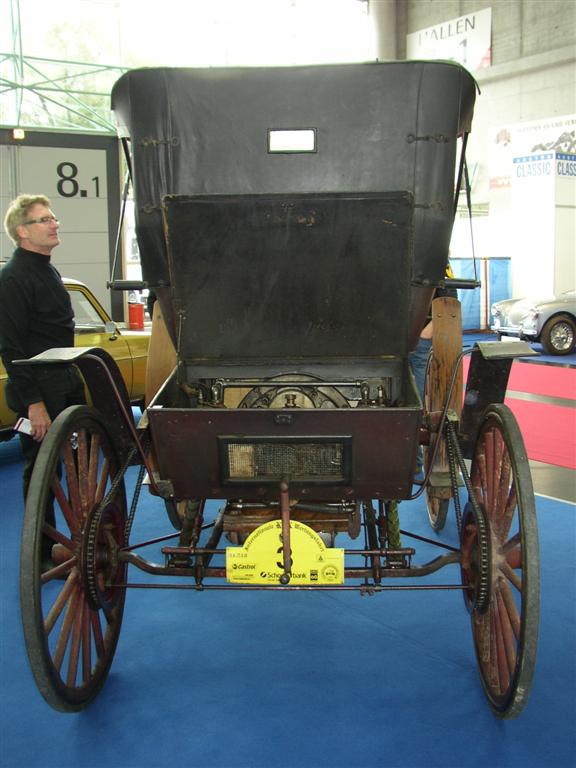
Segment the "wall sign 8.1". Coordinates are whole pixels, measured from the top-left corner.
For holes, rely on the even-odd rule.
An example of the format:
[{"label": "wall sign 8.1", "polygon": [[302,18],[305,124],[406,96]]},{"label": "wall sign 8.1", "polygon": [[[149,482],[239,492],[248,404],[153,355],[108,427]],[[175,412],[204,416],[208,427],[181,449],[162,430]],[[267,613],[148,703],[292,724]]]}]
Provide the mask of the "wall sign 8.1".
[{"label": "wall sign 8.1", "polygon": [[[122,294],[111,294],[106,286],[114,259],[120,210],[121,170],[119,141],[115,135],[46,132],[22,130],[17,137],[13,131],[0,132],[0,161],[2,168],[0,191],[4,210],[15,196],[22,193],[47,195],[51,200],[53,211],[60,221],[60,245],[53,250],[52,261],[62,275],[85,281],[116,320],[122,320],[124,315],[124,298]],[[0,262],[7,261],[13,249],[13,245],[7,236],[0,232]],[[122,257],[117,259],[115,278],[123,277]]]},{"label": "wall sign 8.1", "polygon": [[100,300],[109,308],[110,299],[106,286],[110,268],[108,185],[106,150],[70,147],[54,147],[20,146],[18,156],[20,188],[24,192],[45,194],[51,199],[53,213],[60,219],[60,235],[61,243],[52,254],[53,262],[61,274],[87,282]]},{"label": "wall sign 8.1", "polygon": [[[79,194],[82,197],[87,197],[89,193],[87,189],[81,189],[78,179],[78,166],[72,162],[65,161],[58,164],[56,171],[60,179],[57,184],[57,189],[60,196],[65,197],[74,197]],[[94,197],[100,197],[100,176],[94,176],[91,180],[94,185]]]}]

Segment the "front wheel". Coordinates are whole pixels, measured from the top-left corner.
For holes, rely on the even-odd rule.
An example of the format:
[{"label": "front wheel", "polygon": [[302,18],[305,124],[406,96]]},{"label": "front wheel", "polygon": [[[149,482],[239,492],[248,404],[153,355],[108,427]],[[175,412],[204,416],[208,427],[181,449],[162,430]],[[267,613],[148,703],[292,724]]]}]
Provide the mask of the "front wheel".
[{"label": "front wheel", "polygon": [[22,537],[20,585],[23,628],[28,657],[39,690],[49,704],[59,711],[77,711],[83,709],[97,694],[105,681],[113,659],[122,621],[125,594],[126,566],[118,561],[118,551],[125,544],[126,500],[123,479],[114,480],[119,470],[118,458],[108,430],[98,412],[85,406],[74,406],[62,412],[55,420],[43,442],[34,467],[27,498]]},{"label": "front wheel", "polygon": [[462,528],[462,573],[464,585],[468,587],[466,601],[471,614],[472,632],[484,691],[495,714],[503,718],[516,717],[524,707],[530,691],[535,663],[539,623],[539,592],[540,588],[538,536],[534,497],[529,466],[521,434],[513,414],[506,405],[494,404],[489,407],[484,415],[475,447],[470,476],[475,504],[470,498],[465,510]]},{"label": "front wheel", "polygon": [[572,353],[576,347],[576,324],[570,315],[557,315],[546,322],[540,335],[540,340],[547,353],[553,355],[567,355]]}]

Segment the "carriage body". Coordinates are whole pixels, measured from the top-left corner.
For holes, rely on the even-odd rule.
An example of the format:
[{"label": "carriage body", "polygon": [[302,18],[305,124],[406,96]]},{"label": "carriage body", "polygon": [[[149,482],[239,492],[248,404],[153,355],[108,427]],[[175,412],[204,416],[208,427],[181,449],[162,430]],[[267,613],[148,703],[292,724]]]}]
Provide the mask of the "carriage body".
[{"label": "carriage body", "polygon": [[[458,300],[432,297],[443,286],[461,173],[455,174],[471,124],[475,95],[475,80],[458,64],[428,61],[262,69],[146,69],[125,73],[112,90],[112,104],[124,133],[134,188],[136,226],[144,283],[157,294],[149,356],[146,410],[136,427],[114,361],[94,350],[51,350],[26,364],[77,364],[88,384],[94,408],[69,408],[53,423],[34,470],[22,534],[22,609],[27,648],[38,686],[50,705],[67,712],[82,709],[97,695],[109,671],[121,625],[125,591],[132,586],[126,572],[132,566],[155,578],[187,577],[191,590],[232,589],[347,589],[370,595],[397,588],[401,579],[425,578],[452,564],[460,566],[461,584],[424,584],[423,589],[460,589],[469,612],[483,687],[493,711],[500,717],[516,717],[527,700],[534,665],[538,619],[538,550],[532,485],[521,434],[503,403],[512,357],[528,353],[526,344],[479,344],[472,354],[465,396],[462,391],[462,339]],[[435,560],[417,565],[405,538],[423,539],[399,528],[398,503],[424,494],[434,535],[441,534],[450,503],[455,509],[459,545],[423,538],[443,550]],[[129,538],[143,478],[176,532],[134,544]],[[409,362],[432,304],[434,336],[424,398],[417,387]],[[134,462],[141,466],[129,515],[124,489],[124,475]],[[223,507],[207,521],[205,501],[221,499]],[[160,546],[162,563],[141,555],[143,547]],[[414,482],[420,450],[424,458],[424,478]],[[49,543],[51,564],[44,570],[41,553]],[[59,509],[54,520],[45,509],[53,497]],[[469,496],[464,508],[459,504],[462,484]]]},{"label": "carriage body", "polygon": [[[115,113],[130,135],[138,234],[144,280],[157,292],[178,357],[173,377],[147,410],[161,479],[172,481],[175,497],[266,498],[276,495],[279,480],[286,477],[297,494],[320,499],[407,498],[411,492],[423,409],[408,366],[408,354],[416,344],[436,286],[444,278],[454,211],[454,179],[458,137],[470,129],[475,95],[475,82],[464,69],[451,63],[411,62],[266,69],[182,70],[160,69],[129,72],[117,82],[111,97]],[[229,471],[236,454],[246,456],[245,481],[240,467]],[[270,382],[281,381],[271,398]],[[263,460],[264,444],[274,457]]]}]

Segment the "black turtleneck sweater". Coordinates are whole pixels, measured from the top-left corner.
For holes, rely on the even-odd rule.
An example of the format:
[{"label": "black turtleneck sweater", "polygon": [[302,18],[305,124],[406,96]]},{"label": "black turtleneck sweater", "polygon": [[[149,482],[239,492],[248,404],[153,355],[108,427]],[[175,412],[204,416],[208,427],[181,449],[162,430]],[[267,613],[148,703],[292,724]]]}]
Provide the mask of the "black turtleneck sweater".
[{"label": "black turtleneck sweater", "polygon": [[50,257],[18,247],[12,257],[0,271],[0,354],[8,375],[12,398],[16,397],[24,408],[43,399],[35,377],[33,366],[12,366],[12,360],[29,358],[53,347],[74,347],[74,320],[70,297],[62,282],[61,276],[50,262]]}]

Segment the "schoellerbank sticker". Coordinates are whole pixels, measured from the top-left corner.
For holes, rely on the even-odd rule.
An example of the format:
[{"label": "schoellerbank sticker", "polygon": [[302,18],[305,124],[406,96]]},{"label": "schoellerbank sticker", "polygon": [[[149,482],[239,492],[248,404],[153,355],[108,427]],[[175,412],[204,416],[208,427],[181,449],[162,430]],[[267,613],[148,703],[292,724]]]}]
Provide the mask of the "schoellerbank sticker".
[{"label": "schoellerbank sticker", "polygon": [[457,61],[471,71],[486,68],[491,65],[491,7],[459,17],[407,35],[407,59],[437,59]]}]

